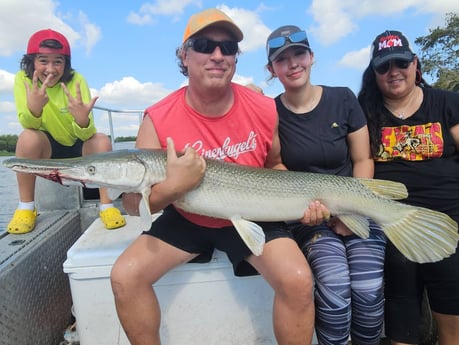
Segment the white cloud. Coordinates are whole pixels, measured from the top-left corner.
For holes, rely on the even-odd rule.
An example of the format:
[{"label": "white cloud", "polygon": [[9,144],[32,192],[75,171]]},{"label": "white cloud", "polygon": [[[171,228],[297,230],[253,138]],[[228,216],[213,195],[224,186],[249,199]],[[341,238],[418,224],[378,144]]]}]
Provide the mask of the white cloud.
[{"label": "white cloud", "polygon": [[13,93],[14,81],[14,74],[8,72],[0,69],[0,113],[2,125],[0,128],[0,135],[7,134],[19,134],[22,129],[18,121],[16,113],[16,109],[14,101]]},{"label": "white cloud", "polygon": [[352,51],[345,54],[338,62],[339,65],[347,67],[356,69],[362,71],[367,67],[370,60],[370,52],[371,48],[369,46],[356,51]]},{"label": "white cloud", "polygon": [[3,70],[0,69],[0,94],[12,94],[12,92],[14,85],[14,74],[11,73],[7,71]]},{"label": "white cloud", "polygon": [[[113,129],[113,137],[128,136],[136,136],[137,134],[140,123],[143,116],[143,109],[136,112],[125,112],[111,111],[111,117]],[[93,111],[95,124],[97,131],[112,135],[110,128],[110,124],[108,115],[108,111],[95,108]]]},{"label": "white cloud", "polygon": [[[216,7],[228,15],[240,28],[244,34],[244,39],[241,43],[241,52],[254,51],[266,44],[260,37],[267,37],[271,31],[262,21],[259,15],[259,11],[264,11],[264,5],[254,11],[236,7],[231,8],[225,5],[217,5]],[[132,24],[141,25],[151,24],[155,22],[155,17],[160,15],[165,16],[172,16],[174,21],[181,20],[186,21],[189,19],[181,17],[186,6],[193,6],[197,7],[196,12],[201,10],[202,5],[201,1],[191,0],[161,0],[150,3],[143,4],[137,12],[131,12],[128,16],[126,20]]]},{"label": "white cloud", "polygon": [[2,125],[0,128],[0,135],[9,134],[18,134],[23,130],[17,118],[16,109],[15,105],[13,101],[0,101],[0,110]]},{"label": "white cloud", "polygon": [[397,13],[399,14],[408,9],[413,9],[421,14],[437,14],[443,18],[445,13],[450,12],[459,12],[459,2],[455,0],[387,0],[383,2],[378,2],[371,0],[350,0],[346,1],[338,0],[313,0],[308,10],[315,21],[308,30],[311,34],[315,35],[323,45],[329,45],[348,35],[350,33],[358,29],[358,22],[361,18],[371,16],[386,16]]},{"label": "white cloud", "polygon": [[80,22],[83,29],[81,36],[83,40],[83,44],[85,45],[86,49],[86,54],[89,55],[92,49],[101,38],[101,29],[96,25],[90,22],[86,14],[80,11],[78,17]]},{"label": "white cloud", "polygon": [[55,6],[51,0],[43,0],[30,2],[26,0],[2,0],[0,3],[0,56],[8,56],[16,52],[25,50],[25,45],[31,33],[44,27],[50,27],[51,23],[55,27],[62,27],[62,22],[52,14]]},{"label": "white cloud", "polygon": [[318,37],[320,42],[324,45],[328,45],[331,44],[355,30],[356,26],[353,22],[352,18],[346,11],[344,2],[339,0],[313,0],[311,5],[308,11],[311,13],[314,19],[314,24],[307,30],[312,34]]},{"label": "white cloud", "polygon": [[15,110],[15,106],[14,102],[10,101],[1,101],[0,104],[0,113],[5,114],[14,114],[14,117],[16,117]]},{"label": "white cloud", "polygon": [[251,77],[246,77],[241,75],[235,74],[232,80],[234,82],[243,85],[247,85],[254,82],[253,78]]},{"label": "white cloud", "polygon": [[[258,11],[252,11],[241,8],[231,8],[225,5],[217,6],[217,7],[231,18],[242,31],[244,34],[244,38],[240,46],[242,52],[254,51],[265,46],[265,42],[264,38],[268,37],[271,31],[263,22],[259,15]],[[260,39],[261,36],[264,39]]]},{"label": "white cloud", "polygon": [[160,83],[155,83],[149,82],[145,83],[141,83],[133,77],[125,77],[120,80],[105,84],[97,93],[99,99],[96,104],[101,106],[113,108],[115,106],[119,106],[125,109],[143,109],[169,94],[172,91],[167,89]]},{"label": "white cloud", "polygon": [[155,22],[155,16],[172,16],[174,20],[178,20],[181,14],[183,14],[185,7],[192,5],[197,6],[199,9],[202,5],[202,2],[199,0],[155,0],[157,1],[142,4],[141,8],[136,12],[130,12],[126,19],[129,23],[137,25],[142,25],[151,24]]},{"label": "white cloud", "polygon": [[129,23],[140,26],[153,23],[153,20],[150,14],[141,14],[133,12],[132,12],[127,16],[126,21]]},{"label": "white cloud", "polygon": [[[444,14],[450,12],[459,13],[459,2],[455,0],[426,0],[422,1],[415,1],[420,12],[423,13],[428,13],[439,14],[444,19]],[[443,20],[442,25],[445,21]]]},{"label": "white cloud", "polygon": [[[36,31],[45,28],[50,28],[60,32],[66,36],[72,46],[77,42],[88,48],[93,47],[97,26],[89,22],[88,18],[84,13],[80,11],[74,14],[70,13],[66,13],[65,18],[57,12],[59,3],[52,0],[0,0],[0,56],[9,56],[18,52],[24,52],[30,35]],[[67,24],[74,15],[83,27],[85,32],[81,33]]]}]

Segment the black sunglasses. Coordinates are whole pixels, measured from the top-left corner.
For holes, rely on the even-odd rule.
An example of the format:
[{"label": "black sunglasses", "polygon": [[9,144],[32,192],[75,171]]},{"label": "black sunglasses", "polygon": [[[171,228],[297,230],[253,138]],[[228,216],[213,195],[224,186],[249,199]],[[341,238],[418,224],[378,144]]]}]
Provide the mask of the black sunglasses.
[{"label": "black sunglasses", "polygon": [[235,55],[239,50],[237,41],[214,41],[209,39],[203,38],[197,38],[195,39],[190,39],[187,44],[190,47],[195,51],[199,53],[209,54],[213,53],[216,47],[219,47],[222,54],[226,56]]},{"label": "black sunglasses", "polygon": [[382,75],[387,73],[392,65],[394,65],[398,68],[402,69],[406,69],[413,61],[413,59],[409,61],[400,59],[394,59],[389,61],[388,61],[377,67],[374,67],[374,69],[377,73]]}]

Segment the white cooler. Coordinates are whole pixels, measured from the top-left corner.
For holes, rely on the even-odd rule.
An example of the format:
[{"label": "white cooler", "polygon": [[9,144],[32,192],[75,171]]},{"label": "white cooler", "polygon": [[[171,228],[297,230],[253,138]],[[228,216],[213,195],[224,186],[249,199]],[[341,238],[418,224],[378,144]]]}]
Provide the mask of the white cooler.
[{"label": "white cooler", "polygon": [[[261,276],[237,277],[233,275],[232,266],[224,253],[216,251],[210,263],[203,264],[195,263],[185,264],[171,271],[154,285],[161,308],[162,318],[160,331],[163,345],[191,345],[195,344],[220,345],[239,344],[250,345],[261,345],[276,344],[272,328],[273,291]],[[112,265],[125,248],[139,235],[140,217],[126,216],[127,224],[124,228],[107,231],[98,218],[94,222],[67,252],[67,260],[62,265],[69,278],[78,333],[81,345],[128,345],[129,343],[117,317],[109,278]]]}]

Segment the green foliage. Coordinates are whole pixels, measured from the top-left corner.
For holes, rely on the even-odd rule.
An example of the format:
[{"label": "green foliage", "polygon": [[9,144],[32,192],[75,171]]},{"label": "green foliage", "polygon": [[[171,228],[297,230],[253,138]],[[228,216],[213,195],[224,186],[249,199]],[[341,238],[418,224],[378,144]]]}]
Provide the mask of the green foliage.
[{"label": "green foliage", "polygon": [[3,151],[9,153],[14,153],[16,149],[16,144],[18,139],[18,135],[0,135],[0,151]]},{"label": "green foliage", "polygon": [[439,75],[437,81],[435,82],[433,86],[443,89],[459,92],[459,71],[455,70],[442,69],[439,71]]},{"label": "green foliage", "polygon": [[136,136],[130,136],[124,137],[120,136],[122,137],[117,137],[115,138],[115,142],[135,142],[136,140]]},{"label": "green foliage", "polygon": [[455,91],[459,91],[459,18],[457,13],[447,13],[445,20],[445,27],[437,27],[433,29],[429,29],[429,35],[419,37],[414,41],[421,49],[419,56],[422,63],[422,71],[436,80],[432,86]]}]

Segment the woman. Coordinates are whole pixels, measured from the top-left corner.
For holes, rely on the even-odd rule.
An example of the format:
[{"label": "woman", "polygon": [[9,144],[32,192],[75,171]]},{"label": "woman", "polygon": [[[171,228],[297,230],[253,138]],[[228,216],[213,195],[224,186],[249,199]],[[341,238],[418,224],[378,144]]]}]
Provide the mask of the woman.
[{"label": "woman", "polygon": [[[404,183],[410,195],[403,202],[432,209],[446,213],[458,223],[459,219],[459,94],[429,87],[423,79],[419,59],[410,48],[408,40],[401,32],[389,30],[377,36],[373,43],[371,60],[363,75],[362,86],[358,98],[368,120],[372,151],[375,161],[375,177]],[[385,277],[385,294],[386,298],[385,317],[386,334],[394,344],[414,344],[420,342],[421,309],[423,292],[426,288],[431,308],[438,327],[440,345],[458,344],[459,334],[459,257],[458,253],[439,262],[422,264],[409,262],[389,241],[386,252]]]},{"label": "woman", "polygon": [[[34,159],[48,158],[67,158],[112,150],[111,143],[106,134],[96,133],[92,114],[92,110],[97,98],[91,99],[89,88],[83,76],[72,69],[70,47],[65,35],[50,29],[36,31],[29,39],[27,50],[21,61],[21,70],[15,75],[14,94],[19,121],[24,129],[19,136],[16,147],[16,157]],[[35,226],[37,214],[34,201],[35,175],[21,173],[17,173],[20,202],[6,231],[13,234],[23,234],[32,231]],[[100,189],[100,218],[108,230],[125,226],[125,220],[118,209],[114,207],[105,190]]]},{"label": "woman", "polygon": [[[365,117],[354,94],[347,87],[330,87],[311,84],[310,75],[315,56],[310,47],[306,32],[295,26],[283,26],[271,33],[267,40],[268,68],[273,78],[277,77],[286,91],[275,98],[279,119],[279,131],[282,161],[289,170],[372,178],[374,164],[371,158],[368,132]],[[315,280],[316,331],[320,344],[347,344],[350,335],[353,345],[379,345],[383,319],[383,269],[386,238],[381,229],[370,220],[370,237],[364,240],[354,235],[337,217],[323,223],[321,216],[324,206],[317,202],[310,206],[311,214],[311,224],[293,223],[288,225],[311,266]]]}]

